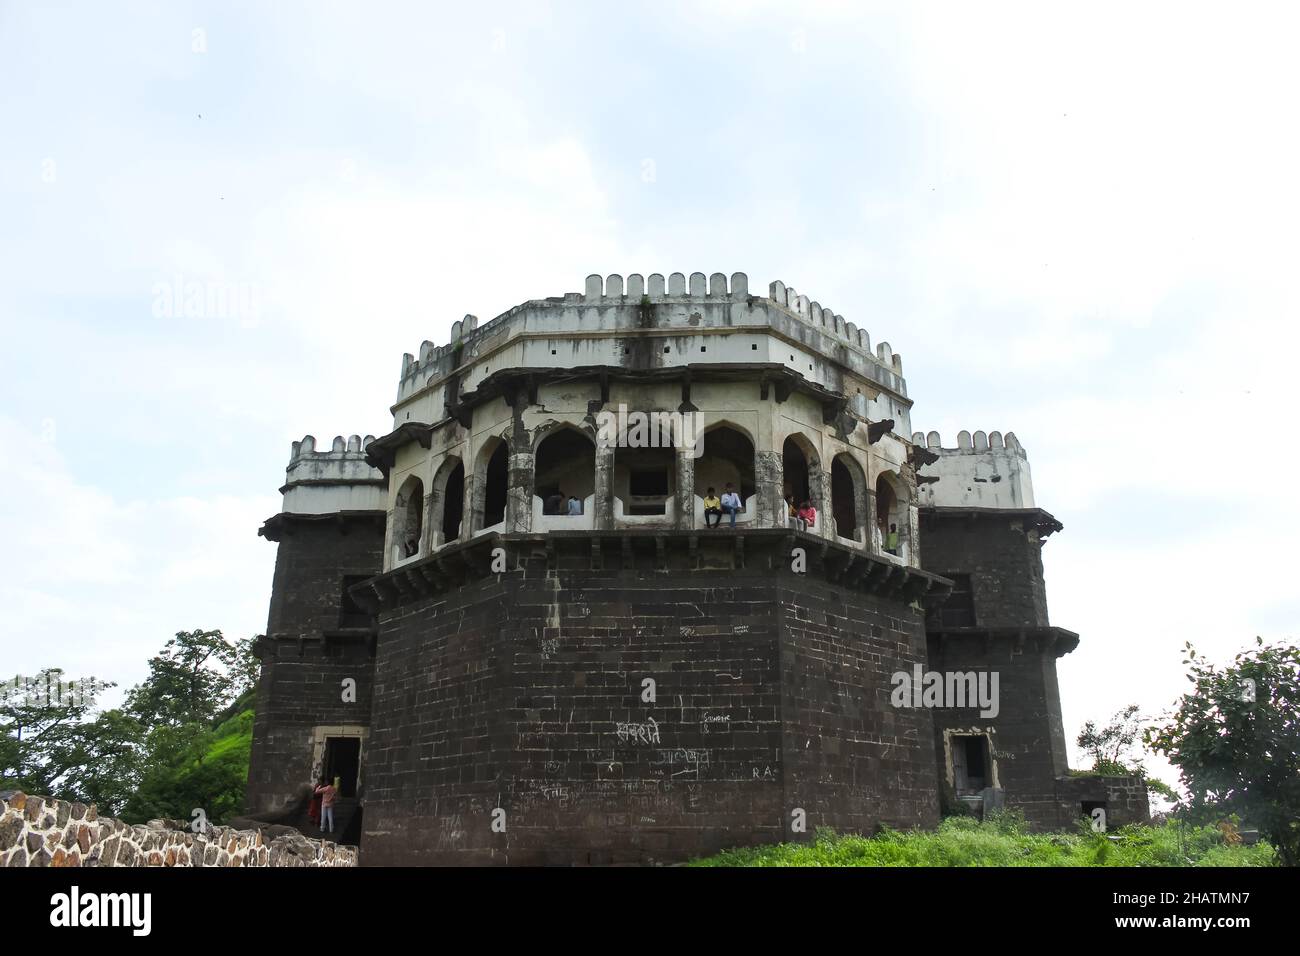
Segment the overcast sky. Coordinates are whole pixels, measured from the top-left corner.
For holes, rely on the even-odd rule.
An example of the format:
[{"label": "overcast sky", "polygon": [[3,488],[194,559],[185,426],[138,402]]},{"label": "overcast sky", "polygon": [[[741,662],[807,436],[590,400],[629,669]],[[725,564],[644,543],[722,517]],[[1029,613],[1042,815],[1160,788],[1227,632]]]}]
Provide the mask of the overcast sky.
[{"label": "overcast sky", "polygon": [[[1281,5],[744,3],[556,4],[0,2],[0,487],[4,673],[33,673],[45,665],[131,684],[174,631],[219,628],[231,639],[264,631],[275,549],[255,532],[276,510],[292,439],[389,431],[402,353],[448,340],[449,324],[470,312],[485,321],[523,300],[579,291],[588,272],[747,272],[754,291],[779,278],[842,314],[902,355],[917,431],[1014,430],[1029,453],[1037,502],[1065,523],[1043,550],[1052,622],[1081,633],[1080,647],[1059,663],[1067,738],[1132,701],[1158,715],[1184,690],[1183,640],[1224,661],[1255,638],[1295,639],[1300,598],[1292,566],[1300,520],[1289,480],[1300,473],[1294,417],[1300,198],[1295,15]],[[227,308],[184,309],[188,283],[229,294]]]}]

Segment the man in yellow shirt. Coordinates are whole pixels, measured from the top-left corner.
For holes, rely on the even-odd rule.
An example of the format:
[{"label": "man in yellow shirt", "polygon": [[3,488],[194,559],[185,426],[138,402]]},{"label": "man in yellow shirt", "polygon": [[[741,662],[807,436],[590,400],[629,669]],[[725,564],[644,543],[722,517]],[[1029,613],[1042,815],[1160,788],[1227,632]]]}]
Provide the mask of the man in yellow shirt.
[{"label": "man in yellow shirt", "polygon": [[[722,514],[721,505],[721,501],[717,496],[713,487],[709,487],[704,498],[705,520],[706,527],[719,527]],[[715,520],[711,526],[710,522],[710,516],[713,516]]]}]

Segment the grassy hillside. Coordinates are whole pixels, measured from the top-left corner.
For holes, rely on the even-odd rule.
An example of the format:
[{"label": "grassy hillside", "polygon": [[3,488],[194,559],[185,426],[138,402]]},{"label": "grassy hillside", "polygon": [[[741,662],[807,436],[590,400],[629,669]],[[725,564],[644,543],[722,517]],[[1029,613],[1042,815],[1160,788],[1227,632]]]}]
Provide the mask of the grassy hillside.
[{"label": "grassy hillside", "polygon": [[1022,823],[1010,816],[988,822],[962,817],[947,818],[936,831],[884,832],[873,838],[840,835],[823,828],[811,843],[790,843],[728,851],[690,863],[694,866],[917,866],[948,867],[987,866],[1274,866],[1274,850],[1264,842],[1251,846],[1228,846],[1222,833],[1213,827],[1185,827],[1171,823],[1156,827],[1128,827],[1111,834],[1079,833],[1025,834]]},{"label": "grassy hillside", "polygon": [[156,766],[146,774],[137,792],[130,800],[122,816],[130,822],[141,822],[153,817],[166,817],[185,820],[192,819],[193,809],[202,809],[210,823],[219,824],[242,811],[251,748],[254,712],[249,707],[227,717],[209,731],[196,737],[176,765]]}]

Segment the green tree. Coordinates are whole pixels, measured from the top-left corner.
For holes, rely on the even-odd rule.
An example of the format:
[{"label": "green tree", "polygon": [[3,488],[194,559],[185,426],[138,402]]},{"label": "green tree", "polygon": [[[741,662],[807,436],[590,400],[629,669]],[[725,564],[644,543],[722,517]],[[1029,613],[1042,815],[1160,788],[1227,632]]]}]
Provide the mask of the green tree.
[{"label": "green tree", "polygon": [[1232,664],[1220,669],[1197,653],[1189,642],[1185,647],[1192,691],[1182,697],[1169,721],[1146,731],[1147,746],[1169,758],[1190,794],[1189,814],[1203,819],[1235,813],[1261,831],[1276,849],[1280,863],[1292,866],[1300,864],[1300,647],[1286,644],[1267,645],[1258,637],[1254,649],[1237,654]]},{"label": "green tree", "polygon": [[1094,760],[1094,773],[1113,775],[1145,774],[1144,768],[1133,752],[1141,732],[1141,720],[1138,716],[1138,704],[1131,704],[1114,714],[1104,727],[1098,728],[1094,721],[1087,721],[1076,739],[1077,745]]},{"label": "green tree", "polygon": [[56,794],[74,763],[71,756],[81,745],[82,725],[94,708],[95,695],[101,690],[113,686],[89,679],[78,685],[64,681],[64,672],[58,668],[46,668],[33,678],[14,678],[0,688],[0,785],[41,794]]},{"label": "green tree", "polygon": [[210,722],[220,710],[236,693],[241,676],[239,647],[226,641],[220,630],[178,632],[150,662],[148,678],[128,691],[126,709],[151,726],[179,727]]}]

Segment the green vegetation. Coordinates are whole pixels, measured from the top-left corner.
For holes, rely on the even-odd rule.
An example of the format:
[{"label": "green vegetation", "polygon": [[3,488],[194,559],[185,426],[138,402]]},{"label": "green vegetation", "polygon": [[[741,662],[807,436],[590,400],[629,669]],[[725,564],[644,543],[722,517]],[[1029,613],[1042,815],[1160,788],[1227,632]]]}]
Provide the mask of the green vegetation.
[{"label": "green vegetation", "polygon": [[[0,687],[0,787],[97,805],[100,812],[135,824],[157,817],[191,820],[195,809],[202,809],[210,822],[220,823],[242,811],[252,734],[254,686],[259,667],[248,640],[229,643],[219,631],[178,632],[149,663],[149,676],[127,692],[122,707],[97,712],[93,694],[51,700],[13,684]],[[52,668],[40,673],[36,686],[60,684],[62,672]]]},{"label": "green vegetation", "polygon": [[1276,847],[1281,865],[1300,866],[1300,647],[1290,643],[1267,645],[1258,637],[1255,648],[1236,654],[1233,663],[1221,669],[1197,653],[1190,643],[1184,645],[1192,690],[1183,696],[1166,724],[1148,729],[1145,742],[1153,751],[1164,754],[1177,770],[1191,798],[1184,812],[1188,819],[1204,823],[1233,813],[1254,826]]},{"label": "green vegetation", "polygon": [[945,818],[937,831],[884,831],[873,838],[838,834],[828,829],[818,829],[814,841],[731,850],[690,863],[694,866],[816,866],[993,867],[1162,866],[1275,866],[1274,849],[1263,842],[1251,846],[1229,845],[1232,838],[1216,827],[1168,823],[1158,827],[1128,826],[1110,835],[1091,832],[1085,822],[1078,833],[1028,834],[1017,816],[1007,813],[984,823],[968,817]]}]

